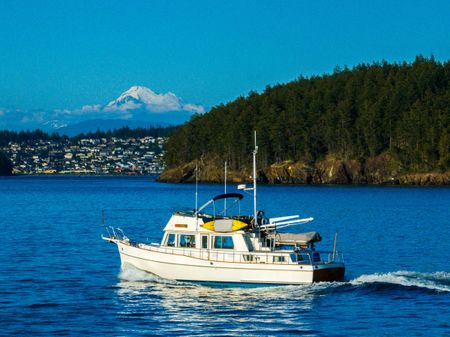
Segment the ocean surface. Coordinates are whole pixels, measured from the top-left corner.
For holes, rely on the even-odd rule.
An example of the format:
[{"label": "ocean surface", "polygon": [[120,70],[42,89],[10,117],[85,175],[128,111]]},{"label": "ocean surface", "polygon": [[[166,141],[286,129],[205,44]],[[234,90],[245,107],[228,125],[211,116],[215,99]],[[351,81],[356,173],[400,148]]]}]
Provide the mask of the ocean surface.
[{"label": "ocean surface", "polygon": [[[338,232],[337,248],[345,254],[347,282],[294,286],[248,287],[222,287],[167,281],[132,268],[121,271],[119,258],[115,245],[102,241],[101,210],[105,208],[105,222],[123,229],[129,237],[147,241],[160,241],[162,230],[172,211],[194,208],[194,186],[156,183],[153,177],[19,177],[0,178],[0,335],[33,336],[149,336],[153,335],[226,336],[450,336],[450,188],[400,187],[345,187],[259,186],[259,207],[271,217],[296,214],[315,217],[315,222],[292,229],[298,231],[318,230],[324,239],[317,248],[331,251],[334,233]],[[199,204],[222,192],[221,185],[200,185]],[[250,197],[244,199],[242,206],[250,215],[252,205]]]}]

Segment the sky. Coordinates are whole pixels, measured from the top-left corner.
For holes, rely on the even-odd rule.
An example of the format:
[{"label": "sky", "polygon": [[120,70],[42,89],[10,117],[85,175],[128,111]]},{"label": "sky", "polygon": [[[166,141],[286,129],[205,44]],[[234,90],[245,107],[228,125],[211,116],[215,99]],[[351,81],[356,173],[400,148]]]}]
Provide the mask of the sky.
[{"label": "sky", "polygon": [[106,104],[134,85],[146,86],[157,93],[173,92],[187,102],[208,107],[228,102],[253,90],[260,91],[267,85],[287,82],[301,76],[319,75],[332,72],[335,66],[348,66],[382,60],[393,61],[413,61],[416,55],[434,56],[437,61],[450,60],[450,1],[320,1],[262,1],[163,1],[137,0],[133,1],[71,0],[0,0],[0,108],[29,110],[44,109],[76,109],[88,104]]}]

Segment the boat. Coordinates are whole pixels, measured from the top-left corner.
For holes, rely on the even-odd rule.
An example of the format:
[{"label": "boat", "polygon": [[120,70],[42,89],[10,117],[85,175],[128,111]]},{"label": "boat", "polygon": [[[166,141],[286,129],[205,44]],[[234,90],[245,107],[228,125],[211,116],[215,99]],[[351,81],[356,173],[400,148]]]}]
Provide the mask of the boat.
[{"label": "boat", "polygon": [[[299,215],[283,216],[268,218],[263,211],[257,209],[257,194],[256,155],[258,150],[255,132],[255,148],[253,152],[253,187],[239,185],[237,190],[246,193],[253,192],[253,215],[240,215],[240,204],[244,197],[243,193],[227,193],[225,180],[225,193],[213,197],[201,207],[197,207],[198,184],[196,179],[195,209],[187,212],[177,211],[173,213],[163,230],[162,241],[157,243],[137,242],[127,237],[122,229],[105,225],[106,233],[102,235],[103,239],[117,245],[123,270],[128,265],[170,280],[206,283],[269,284],[286,285],[309,284],[316,282],[344,281],[345,268],[343,254],[336,249],[336,237],[331,251],[318,251],[315,246],[323,239],[317,231],[302,233],[289,233],[282,231],[286,227],[305,224],[314,220],[310,217],[301,219]],[[237,214],[227,215],[229,208],[238,208]]]}]

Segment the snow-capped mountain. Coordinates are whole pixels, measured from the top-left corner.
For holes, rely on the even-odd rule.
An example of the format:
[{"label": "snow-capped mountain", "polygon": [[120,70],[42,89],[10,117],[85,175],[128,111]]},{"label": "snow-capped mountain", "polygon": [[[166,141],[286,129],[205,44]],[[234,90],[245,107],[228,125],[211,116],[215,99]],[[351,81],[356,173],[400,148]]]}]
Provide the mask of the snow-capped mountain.
[{"label": "snow-capped mountain", "polygon": [[190,111],[200,113],[204,113],[204,109],[201,105],[187,104],[183,104],[182,100],[173,93],[171,91],[164,94],[158,94],[148,88],[141,86],[133,86],[124,92],[116,99],[107,104],[104,109],[105,111],[118,110],[123,111],[141,109],[143,108],[151,112],[186,111]]},{"label": "snow-capped mountain", "polygon": [[58,120],[50,120],[43,123],[44,126],[47,126],[55,130],[63,128],[67,126],[67,124]]},{"label": "snow-capped mountain", "polygon": [[133,86],[107,104],[94,104],[75,109],[55,109],[51,111],[32,111],[0,109],[0,128],[19,130],[40,128],[50,132],[55,131],[71,135],[80,132],[94,131],[98,129],[106,130],[124,126],[134,127],[138,126],[173,125],[181,124],[187,121],[196,113],[204,113],[205,109],[200,105],[185,102],[179,97],[171,92],[159,94],[144,86]]}]

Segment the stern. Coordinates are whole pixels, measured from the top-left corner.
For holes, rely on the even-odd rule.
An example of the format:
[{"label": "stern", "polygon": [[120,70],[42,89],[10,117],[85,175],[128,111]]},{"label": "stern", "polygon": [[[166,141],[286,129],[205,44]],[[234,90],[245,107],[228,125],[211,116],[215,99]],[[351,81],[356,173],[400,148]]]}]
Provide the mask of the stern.
[{"label": "stern", "polygon": [[345,268],[342,264],[342,266],[335,266],[331,267],[318,268],[313,270],[313,282],[325,282],[344,281]]}]

